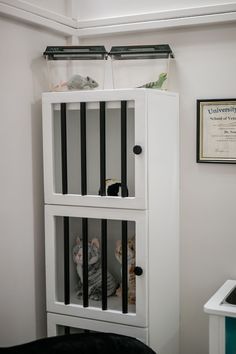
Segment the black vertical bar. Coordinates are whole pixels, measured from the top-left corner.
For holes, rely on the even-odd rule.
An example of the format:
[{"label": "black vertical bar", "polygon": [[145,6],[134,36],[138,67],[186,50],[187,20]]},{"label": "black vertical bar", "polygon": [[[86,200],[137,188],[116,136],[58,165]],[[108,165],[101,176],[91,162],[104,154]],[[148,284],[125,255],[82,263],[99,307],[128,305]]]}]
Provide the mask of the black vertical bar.
[{"label": "black vertical bar", "polygon": [[102,248],[102,310],[107,310],[107,221],[108,220],[105,219],[101,220],[101,230]]},{"label": "black vertical bar", "polygon": [[70,333],[70,327],[66,326],[64,326],[64,331],[65,335],[69,335]]},{"label": "black vertical bar", "polygon": [[67,194],[68,192],[68,188],[67,169],[67,133],[66,114],[66,103],[61,103],[61,156],[62,180],[62,194]]},{"label": "black vertical bar", "polygon": [[81,102],[80,105],[80,120],[81,140],[81,193],[82,195],[86,195],[87,193],[87,163],[86,158],[87,160],[86,143],[86,104],[85,102]]},{"label": "black vertical bar", "polygon": [[69,304],[70,302],[70,276],[69,267],[70,259],[69,254],[70,256],[69,243],[69,217],[63,217],[64,231],[64,301],[65,305]]},{"label": "black vertical bar", "polygon": [[106,177],[106,135],[105,116],[105,102],[100,102],[100,195],[105,197],[106,193],[106,187],[105,183]]},{"label": "black vertical bar", "polygon": [[128,257],[127,250],[127,244],[128,240],[127,233],[127,221],[122,221],[122,312],[124,313],[128,313],[128,269],[127,262],[128,264],[127,255]]},{"label": "black vertical bar", "polygon": [[122,197],[126,197],[128,196],[127,189],[127,101],[121,101],[121,195]]},{"label": "black vertical bar", "polygon": [[88,307],[88,219],[86,218],[82,218],[82,225],[83,245],[83,305],[84,307]]}]

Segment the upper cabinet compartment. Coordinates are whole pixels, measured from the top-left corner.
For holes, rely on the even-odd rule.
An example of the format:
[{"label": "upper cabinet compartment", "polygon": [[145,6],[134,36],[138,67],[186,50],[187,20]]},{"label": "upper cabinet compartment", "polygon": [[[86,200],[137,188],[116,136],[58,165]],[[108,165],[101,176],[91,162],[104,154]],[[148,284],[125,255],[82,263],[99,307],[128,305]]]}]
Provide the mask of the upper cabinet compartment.
[{"label": "upper cabinet compartment", "polygon": [[96,89],[104,89],[105,60],[107,59],[107,53],[104,46],[48,46],[44,53],[47,63],[49,86],[49,91],[57,91],[55,92],[66,91]]},{"label": "upper cabinet compartment", "polygon": [[108,207],[146,209],[146,155],[147,151],[146,136],[146,96],[144,90],[105,90],[105,91],[58,93],[48,93],[43,95],[44,176],[45,196],[45,202],[51,204],[76,205]]}]

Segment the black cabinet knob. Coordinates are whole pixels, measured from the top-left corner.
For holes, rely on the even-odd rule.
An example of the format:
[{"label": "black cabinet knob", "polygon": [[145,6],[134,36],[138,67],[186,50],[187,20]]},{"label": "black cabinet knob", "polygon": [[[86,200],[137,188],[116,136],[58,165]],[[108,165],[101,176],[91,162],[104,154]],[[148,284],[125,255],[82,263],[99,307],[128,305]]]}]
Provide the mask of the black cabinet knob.
[{"label": "black cabinet knob", "polygon": [[133,148],[133,150],[134,154],[138,155],[142,153],[142,147],[139,145],[135,145]]},{"label": "black cabinet knob", "polygon": [[143,269],[141,267],[137,266],[134,268],[134,274],[137,276],[141,276],[143,273]]}]

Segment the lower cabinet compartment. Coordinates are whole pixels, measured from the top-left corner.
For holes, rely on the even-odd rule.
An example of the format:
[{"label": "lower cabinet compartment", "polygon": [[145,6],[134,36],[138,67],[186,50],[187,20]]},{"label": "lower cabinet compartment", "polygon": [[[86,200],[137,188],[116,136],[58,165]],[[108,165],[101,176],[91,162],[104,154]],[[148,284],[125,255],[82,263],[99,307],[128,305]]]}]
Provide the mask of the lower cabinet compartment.
[{"label": "lower cabinet compartment", "polygon": [[47,311],[55,313],[112,322],[139,327],[147,327],[147,245],[146,212],[129,210],[118,210],[61,206],[48,206],[45,209],[46,253],[47,306]]},{"label": "lower cabinet compartment", "polygon": [[52,313],[48,313],[47,318],[48,336],[53,336],[62,335],[70,333],[81,333],[89,331],[90,332],[99,332],[114,333],[128,336],[136,338],[148,345],[148,328],[143,328],[128,326],[112,323],[102,321],[98,321],[87,319],[70,316],[56,314]]}]

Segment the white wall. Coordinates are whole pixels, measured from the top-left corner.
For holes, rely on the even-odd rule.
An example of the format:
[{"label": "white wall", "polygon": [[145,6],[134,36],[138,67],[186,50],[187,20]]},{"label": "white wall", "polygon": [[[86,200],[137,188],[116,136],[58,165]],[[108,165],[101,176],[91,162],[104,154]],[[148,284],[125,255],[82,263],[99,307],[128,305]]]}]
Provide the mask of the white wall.
[{"label": "white wall", "polygon": [[69,4],[70,0],[39,0],[26,0],[25,2],[49,10],[62,15],[68,15],[68,2]]},{"label": "white wall", "polygon": [[176,66],[172,82],[172,89],[180,93],[180,134],[181,198],[180,268],[181,286],[181,354],[208,354],[208,320],[207,315],[203,313],[203,305],[221,284],[227,279],[236,279],[236,260],[235,256],[236,242],[235,230],[236,226],[235,210],[236,190],[236,166],[223,164],[196,164],[196,98],[230,98],[235,97],[236,87],[236,72],[235,68],[236,46],[236,24],[218,25],[187,29],[169,30],[157,32],[99,38],[83,41],[83,43],[104,44],[108,48],[112,45],[128,44],[169,43],[174,51]]},{"label": "white wall", "polygon": [[130,15],[151,12],[156,12],[166,10],[171,10],[183,8],[187,8],[203,6],[219,4],[226,4],[231,2],[228,0],[176,0],[175,1],[171,0],[145,0],[147,1],[139,0],[118,0],[101,0],[97,3],[93,0],[78,0],[79,18],[81,20],[96,19],[110,17],[114,17],[126,15]]},{"label": "white wall", "polygon": [[64,44],[65,40],[60,37],[6,18],[0,17],[0,41],[1,45],[0,64],[0,115],[1,119],[0,140],[0,189],[1,193],[0,216],[0,346],[11,345],[28,341],[46,334],[44,266],[44,229],[43,204],[42,140],[41,113],[41,92],[47,89],[45,63],[42,54],[47,44]]},{"label": "white wall", "polygon": [[[235,165],[199,164],[195,163],[196,129],[196,111],[195,106],[197,98],[214,98],[235,97],[236,87],[235,59],[236,55],[236,24],[228,24],[191,28],[175,29],[83,40],[81,44],[105,44],[108,50],[111,45],[128,44],[169,43],[174,51],[176,65],[172,82],[172,89],[180,92],[181,212],[181,237],[180,242],[181,256],[181,354],[208,354],[208,318],[203,312],[203,304],[226,279],[236,278],[236,267],[235,254],[236,244],[235,229],[236,219],[234,215],[236,195]],[[0,156],[1,170],[0,177],[1,195],[0,218],[0,345],[13,344],[29,340],[45,334],[45,316],[43,203],[41,120],[40,92],[46,89],[46,80],[41,55],[47,44],[65,44],[64,38],[0,17],[0,38],[1,46],[0,69],[0,114],[1,118],[0,141]],[[82,6],[80,13],[83,19],[142,12],[157,11],[154,1],[131,1],[121,6],[122,2],[103,2],[104,6],[95,7],[91,0],[79,4]],[[184,2],[178,1],[175,6],[183,6]],[[204,2],[194,3],[190,5],[200,5]],[[158,2],[160,10],[164,3]],[[172,4],[165,2],[166,8]]]}]

